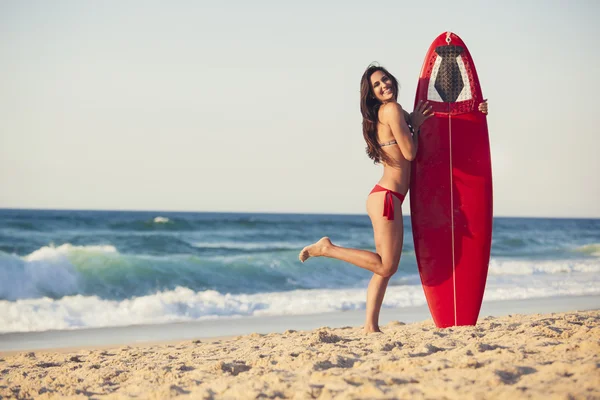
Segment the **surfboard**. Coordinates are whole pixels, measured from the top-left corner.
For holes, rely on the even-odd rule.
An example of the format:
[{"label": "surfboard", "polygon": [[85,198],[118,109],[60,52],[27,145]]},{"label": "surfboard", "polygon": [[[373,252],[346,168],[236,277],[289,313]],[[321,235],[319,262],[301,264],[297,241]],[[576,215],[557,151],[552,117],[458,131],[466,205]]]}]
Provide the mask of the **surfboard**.
[{"label": "surfboard", "polygon": [[476,325],[484,293],[490,256],[492,232],[492,178],[490,148],[486,116],[477,109],[483,99],[481,87],[471,54],[462,39],[454,33],[444,32],[433,41],[426,55],[420,75],[415,100],[415,108],[420,100],[428,101],[433,108],[434,116],[426,121],[421,128],[417,155],[412,164],[410,196],[412,230],[419,273],[429,308],[436,326]]}]

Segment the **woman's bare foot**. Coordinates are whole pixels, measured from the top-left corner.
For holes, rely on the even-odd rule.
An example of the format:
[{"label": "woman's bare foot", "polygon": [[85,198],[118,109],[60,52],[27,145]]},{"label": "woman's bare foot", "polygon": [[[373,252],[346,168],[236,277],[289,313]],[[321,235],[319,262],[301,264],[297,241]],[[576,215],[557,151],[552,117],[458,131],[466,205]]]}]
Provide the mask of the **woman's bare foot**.
[{"label": "woman's bare foot", "polygon": [[324,237],[320,239],[320,240],[313,244],[305,247],[299,254],[299,258],[301,262],[305,262],[308,258],[312,257],[316,257],[323,256],[326,248],[333,245],[328,237]]},{"label": "woman's bare foot", "polygon": [[363,330],[365,334],[376,333],[382,333],[382,331],[378,328],[380,327],[374,326],[376,327],[371,326],[367,326],[365,325]]}]

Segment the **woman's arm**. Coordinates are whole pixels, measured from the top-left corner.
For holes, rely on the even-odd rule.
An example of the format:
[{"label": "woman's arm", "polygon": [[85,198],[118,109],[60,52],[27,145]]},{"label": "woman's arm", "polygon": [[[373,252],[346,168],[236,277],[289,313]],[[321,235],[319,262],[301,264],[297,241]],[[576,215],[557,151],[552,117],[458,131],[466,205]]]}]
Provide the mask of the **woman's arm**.
[{"label": "woman's arm", "polygon": [[389,103],[382,106],[381,122],[389,126],[396,141],[403,155],[407,160],[412,161],[416,155],[416,146],[414,142],[409,128],[406,121],[404,112],[400,104],[393,102],[395,103]]},{"label": "woman's arm", "polygon": [[403,114],[406,122],[409,126],[413,126],[412,125],[411,121],[412,115],[410,114],[405,110],[403,110]]},{"label": "woman's arm", "polygon": [[427,102],[420,101],[417,106],[415,110],[411,115],[411,126],[413,129],[413,139],[418,150],[418,145],[420,132],[420,128],[425,121],[433,116],[432,106]]}]

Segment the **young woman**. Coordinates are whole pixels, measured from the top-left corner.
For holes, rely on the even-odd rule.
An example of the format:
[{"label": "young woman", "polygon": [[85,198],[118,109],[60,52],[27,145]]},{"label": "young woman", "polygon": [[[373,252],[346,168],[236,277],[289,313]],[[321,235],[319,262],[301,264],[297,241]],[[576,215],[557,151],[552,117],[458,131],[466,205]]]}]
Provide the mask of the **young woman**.
[{"label": "young woman", "polygon": [[[372,222],[376,252],[358,249],[340,247],[333,244],[328,237],[324,237],[317,242],[304,248],[300,253],[299,258],[303,262],[312,257],[328,257],[348,262],[373,273],[367,292],[365,333],[380,332],[378,323],[380,310],[388,283],[392,275],[397,271],[401,256],[403,241],[403,223],[401,206],[410,184],[411,164],[417,153],[420,126],[434,114],[427,102],[420,102],[413,114],[408,114],[397,101],[398,93],[398,81],[384,67],[370,65],[361,77],[361,111],[363,118],[363,133],[367,146],[367,155],[376,162],[383,164],[383,176],[375,186],[367,198],[367,212]],[[483,102],[479,107],[480,111],[487,113],[487,103]]]}]

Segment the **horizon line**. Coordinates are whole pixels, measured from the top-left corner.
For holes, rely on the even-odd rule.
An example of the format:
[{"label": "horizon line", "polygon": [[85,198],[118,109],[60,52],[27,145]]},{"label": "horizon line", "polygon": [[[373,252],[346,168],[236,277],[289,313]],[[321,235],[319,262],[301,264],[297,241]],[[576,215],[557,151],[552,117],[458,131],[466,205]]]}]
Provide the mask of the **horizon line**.
[{"label": "horizon line", "polygon": [[[352,216],[367,216],[366,212],[364,213],[342,213],[320,212],[296,212],[250,211],[209,211],[187,210],[166,210],[144,209],[105,209],[83,208],[48,208],[42,207],[30,208],[8,207],[0,207],[0,211],[8,210],[15,211],[72,211],[95,212],[116,212],[149,213],[176,213],[221,214],[257,214],[280,215],[329,215]],[[600,216],[537,216],[515,215],[495,215],[494,213],[493,218],[516,218],[543,219],[600,219]],[[403,213],[404,218],[412,215],[409,213]]]}]

